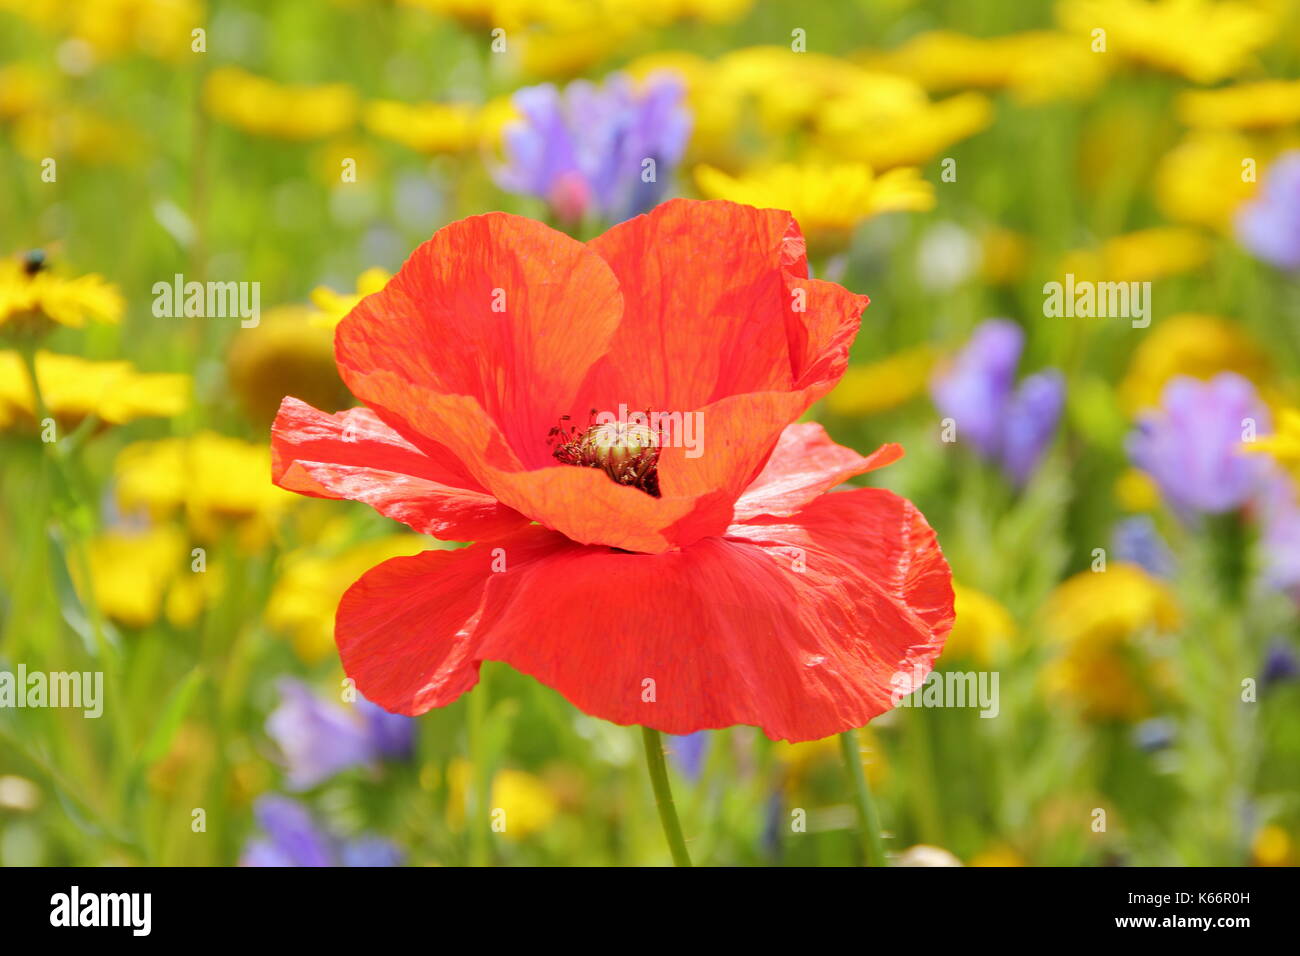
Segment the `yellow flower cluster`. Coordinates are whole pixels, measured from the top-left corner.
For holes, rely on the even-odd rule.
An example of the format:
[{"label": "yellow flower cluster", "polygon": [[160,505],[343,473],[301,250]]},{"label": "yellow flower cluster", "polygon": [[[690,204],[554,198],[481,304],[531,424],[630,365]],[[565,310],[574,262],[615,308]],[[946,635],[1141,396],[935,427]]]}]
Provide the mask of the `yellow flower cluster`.
[{"label": "yellow flower cluster", "polygon": [[206,430],[191,436],[133,443],[122,450],[115,464],[117,501],[124,513],[144,513],[157,523],[182,514],[197,540],[214,540],[228,523],[236,525],[243,541],[251,543],[267,538],[272,521],[297,501],[296,497],[270,483],[270,449],[265,443],[251,443]]},{"label": "yellow flower cluster", "polygon": [[1130,61],[1183,76],[1195,83],[1211,84],[1238,74],[1251,63],[1252,55],[1270,42],[1280,29],[1280,10],[1274,5],[1246,0],[1062,0],[1057,7],[1058,19],[1062,26],[1105,46],[1098,46],[1097,55],[1116,54]]},{"label": "yellow flower cluster", "polygon": [[[791,136],[804,140],[806,148],[835,159],[868,164],[875,171],[927,162],[949,146],[985,128],[992,119],[992,106],[985,95],[971,92],[932,102],[922,85],[906,77],[868,70],[842,59],[811,52],[797,53],[783,46],[741,48],[712,61],[683,52],[653,54],[634,61],[627,69],[637,77],[662,69],[678,72],[685,82],[694,122],[691,150],[696,159],[732,172],[741,166],[740,151],[750,154],[758,143],[747,131],[753,129],[765,144],[782,143]],[[759,152],[759,164],[783,158]]]},{"label": "yellow flower cluster", "polygon": [[965,89],[1007,90],[1021,103],[1038,103],[1056,100],[1085,98],[1094,94],[1109,74],[1110,61],[1093,53],[1086,39],[1067,33],[1047,30],[1029,31],[988,38],[976,37],[945,30],[919,33],[892,50],[863,52],[855,58],[866,67],[911,78],[933,93]]},{"label": "yellow flower cluster", "polygon": [[1087,718],[1134,720],[1145,716],[1152,708],[1151,686],[1160,687],[1167,679],[1157,662],[1150,660],[1139,645],[1139,638],[1149,634],[1165,634],[1175,631],[1181,623],[1181,613],[1169,588],[1136,565],[1113,563],[1104,571],[1085,571],[1061,583],[1050,598],[1044,613],[1044,625],[1048,637],[1060,650],[1044,674],[1048,691],[1074,701]]},{"label": "yellow flower cluster", "polygon": [[192,30],[206,25],[205,4],[200,0],[0,0],[0,10],[23,18],[43,29],[85,44],[99,61],[137,52],[173,63],[192,52]]}]

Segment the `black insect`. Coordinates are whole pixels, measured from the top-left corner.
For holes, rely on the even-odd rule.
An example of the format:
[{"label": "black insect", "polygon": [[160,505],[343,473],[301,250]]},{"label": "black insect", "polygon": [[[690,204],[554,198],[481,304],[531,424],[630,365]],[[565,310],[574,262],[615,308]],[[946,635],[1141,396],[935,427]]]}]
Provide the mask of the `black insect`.
[{"label": "black insect", "polygon": [[32,249],[23,254],[23,272],[29,277],[34,276],[45,270],[48,266],[48,261],[45,251],[41,249]]}]

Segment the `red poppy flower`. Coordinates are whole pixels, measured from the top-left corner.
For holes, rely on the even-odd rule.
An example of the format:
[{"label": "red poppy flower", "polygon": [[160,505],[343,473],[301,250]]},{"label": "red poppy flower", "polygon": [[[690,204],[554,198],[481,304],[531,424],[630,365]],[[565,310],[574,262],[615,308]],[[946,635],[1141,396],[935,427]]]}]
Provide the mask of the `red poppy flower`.
[{"label": "red poppy flower", "polygon": [[[859,726],[891,707],[896,681],[927,673],[953,622],[951,575],[930,527],[911,503],[883,489],[825,493],[845,480],[896,460],[903,451],[891,443],[865,457],[833,443],[818,424],[790,424],[839,380],[867,298],[808,276],[803,239],[789,213],[725,203],[676,200],[584,244],[532,220],[494,212],[451,224],[419,247],[385,289],[363,300],[338,327],[334,351],[344,381],[366,407],[331,415],[286,397],[273,430],[274,481],[308,496],[360,500],[421,532],[474,545],[389,560],[368,572],[342,597],[335,633],[344,668],[368,699],[410,716],[452,702],[476,683],[481,660],[501,660],[557,689],[584,712],[621,724],[640,724],[675,734],[739,724],[759,725],[772,738],[807,741]],[[697,414],[703,428],[696,450],[629,427],[586,426],[592,412],[621,408]]]}]

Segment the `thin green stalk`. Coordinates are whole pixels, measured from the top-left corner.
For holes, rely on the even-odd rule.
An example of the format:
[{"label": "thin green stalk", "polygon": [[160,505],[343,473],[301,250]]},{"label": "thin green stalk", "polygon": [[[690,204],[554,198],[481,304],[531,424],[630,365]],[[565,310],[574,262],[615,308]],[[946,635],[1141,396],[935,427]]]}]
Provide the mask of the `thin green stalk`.
[{"label": "thin green stalk", "polygon": [[[129,730],[125,722],[125,696],[122,689],[118,650],[109,639],[107,623],[95,598],[89,556],[90,530],[84,526],[86,505],[77,499],[77,484],[65,449],[57,443],[63,441],[61,436],[49,448],[45,458],[50,462],[57,479],[58,490],[56,496],[65,499],[52,516],[65,535],[64,546],[70,574],[74,575],[74,591],[79,587],[83,593],[79,595],[111,692],[117,702],[110,723],[116,746],[125,756],[131,753]],[[52,414],[44,397],[37,371],[36,349],[34,344],[26,344],[19,351],[32,387],[33,409],[38,435],[45,419]]]},{"label": "thin green stalk", "polygon": [[867,865],[872,866],[888,866],[882,841],[879,817],[871,794],[862,763],[861,748],[856,728],[840,734],[840,745],[845,768],[852,785]]},{"label": "thin green stalk", "polygon": [[671,851],[675,866],[688,867],[692,865],[674,803],[668,778],[666,762],[660,733],[656,730],[642,726],[642,733],[647,765],[662,826]]},{"label": "thin green stalk", "polygon": [[469,862],[471,866],[480,867],[490,866],[491,860],[489,818],[492,811],[490,794],[491,778],[486,742],[486,730],[488,699],[486,685],[481,671],[479,684],[468,694],[467,709],[467,728],[468,746],[471,765],[471,781],[467,802],[466,819],[469,830]]}]

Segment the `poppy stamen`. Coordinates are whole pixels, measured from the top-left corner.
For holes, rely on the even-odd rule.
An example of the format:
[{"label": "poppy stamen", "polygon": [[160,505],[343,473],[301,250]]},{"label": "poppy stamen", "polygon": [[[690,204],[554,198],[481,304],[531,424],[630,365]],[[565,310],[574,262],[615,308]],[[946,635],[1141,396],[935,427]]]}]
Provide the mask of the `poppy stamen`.
[{"label": "poppy stamen", "polygon": [[660,497],[657,472],[660,444],[659,435],[647,425],[618,421],[594,424],[580,432],[577,426],[556,425],[548,434],[548,442],[554,444],[552,455],[558,462],[583,467],[601,468],[616,483],[635,487],[655,497]]}]

